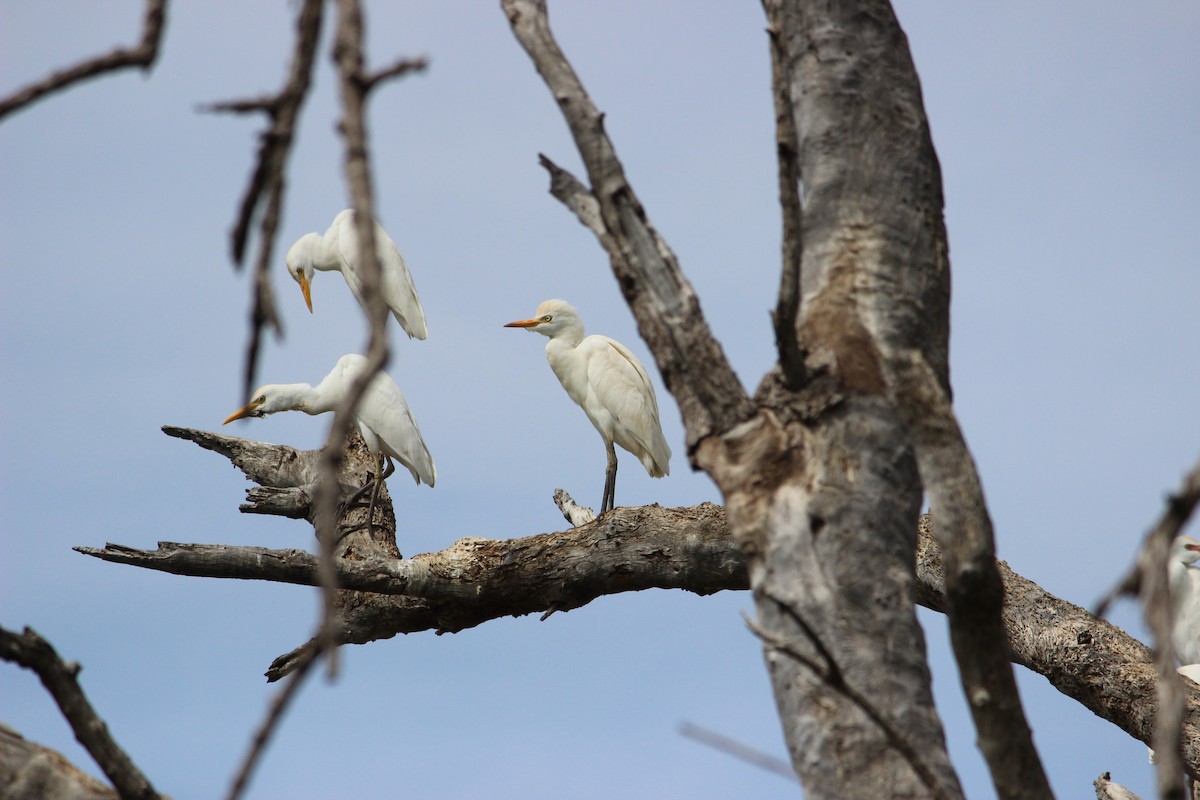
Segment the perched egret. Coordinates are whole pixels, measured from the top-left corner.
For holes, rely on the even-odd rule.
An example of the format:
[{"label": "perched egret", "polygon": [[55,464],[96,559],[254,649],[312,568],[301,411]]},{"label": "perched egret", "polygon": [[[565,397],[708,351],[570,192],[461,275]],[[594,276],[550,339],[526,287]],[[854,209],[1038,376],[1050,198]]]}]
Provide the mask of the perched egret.
[{"label": "perched egret", "polygon": [[1191,566],[1200,560],[1200,542],[1189,536],[1179,536],[1172,542],[1168,559],[1168,572],[1170,599],[1172,615],[1172,643],[1180,663],[1186,666],[1200,664],[1200,570]]},{"label": "perched egret", "polygon": [[[372,520],[381,484],[396,470],[392,458],[406,467],[418,485],[423,483],[433,487],[436,479],[436,468],[402,392],[387,374],[379,372],[368,387],[356,408],[355,421],[368,449],[375,457],[375,475],[367,521]],[[223,424],[245,417],[261,417],[281,411],[298,410],[313,415],[335,410],[343,400],[352,382],[365,369],[366,359],[362,355],[350,354],[341,357],[331,372],[315,387],[305,383],[262,386],[255,391],[250,402],[227,418]]]},{"label": "perched egret", "polygon": [[617,463],[613,442],[638,457],[651,477],[661,477],[669,474],[670,449],[662,433],[655,391],[642,365],[628,349],[609,337],[598,335],[584,336],[584,327],[575,308],[564,300],[543,301],[533,318],[506,323],[505,327],[520,327],[549,337],[546,352],[550,366],[568,394],[584,411],[605,442],[608,461],[600,514],[614,508]]},{"label": "perched egret", "polygon": [[[1170,607],[1172,623],[1171,637],[1176,656],[1181,664],[1175,671],[1196,683],[1200,683],[1200,571],[1192,566],[1200,559],[1200,542],[1189,536],[1177,536],[1170,546],[1167,565]],[[1156,764],[1154,750],[1149,748],[1149,763]]]},{"label": "perched egret", "polygon": [[[346,209],[339,213],[323,235],[314,232],[304,235],[291,246],[286,258],[287,270],[300,285],[308,310],[312,311],[311,286],[314,270],[341,272],[359,304],[365,308],[361,279],[359,275],[359,243],[356,231],[354,209]],[[412,338],[424,340],[427,334],[425,316],[405,261],[393,241],[381,225],[374,221],[374,227],[382,281],[381,288],[385,301],[403,330]]]}]

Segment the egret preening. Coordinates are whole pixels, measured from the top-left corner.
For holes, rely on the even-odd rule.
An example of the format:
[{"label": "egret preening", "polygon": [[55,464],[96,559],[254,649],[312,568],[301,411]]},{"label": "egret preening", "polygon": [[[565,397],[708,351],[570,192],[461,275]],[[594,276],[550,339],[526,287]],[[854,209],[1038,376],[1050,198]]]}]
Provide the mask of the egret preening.
[{"label": "egret preening", "polygon": [[[314,270],[341,272],[359,304],[365,308],[360,275],[359,247],[354,209],[346,209],[338,214],[324,234],[310,233],[303,236],[292,245],[286,257],[287,270],[300,285],[308,310],[312,311],[311,286]],[[425,316],[406,264],[396,245],[381,225],[374,221],[374,226],[381,276],[381,289],[385,301],[403,330],[412,338],[424,340],[427,334]]]},{"label": "egret preening", "polygon": [[[399,387],[387,374],[380,371],[366,389],[355,411],[355,423],[369,450],[375,457],[376,467],[368,520],[372,518],[381,483],[395,471],[393,458],[408,469],[417,483],[435,486],[436,468],[414,418]],[[227,418],[223,424],[245,417],[262,417],[276,412],[296,410],[312,415],[333,411],[341,404],[354,380],[366,367],[366,357],[350,353],[341,357],[331,372],[315,387],[305,383],[262,386],[255,391],[250,402]]]},{"label": "egret preening", "polygon": [[548,300],[539,305],[534,318],[507,323],[504,327],[520,327],[549,337],[546,353],[550,366],[568,394],[584,411],[605,442],[608,461],[600,515],[614,507],[617,464],[614,442],[640,459],[649,475],[657,478],[669,474],[670,449],[662,433],[655,391],[642,365],[628,349],[609,337],[598,335],[584,336],[584,327],[575,308],[563,300]]}]

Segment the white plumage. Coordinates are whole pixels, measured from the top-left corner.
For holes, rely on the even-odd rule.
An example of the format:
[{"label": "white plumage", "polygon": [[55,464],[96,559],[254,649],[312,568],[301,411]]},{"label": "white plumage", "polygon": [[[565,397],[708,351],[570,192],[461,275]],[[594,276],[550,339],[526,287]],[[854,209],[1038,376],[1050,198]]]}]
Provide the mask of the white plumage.
[{"label": "white plumage", "polygon": [[[341,272],[359,304],[365,307],[359,270],[359,243],[356,231],[354,209],[346,209],[338,214],[324,234],[310,233],[303,236],[292,245],[286,257],[287,270],[300,285],[307,307],[312,311],[311,286],[314,270]],[[406,264],[396,245],[381,225],[373,222],[380,262],[383,297],[401,327],[411,338],[424,340],[427,335],[425,315]]]},{"label": "white plumage", "polygon": [[[379,463],[376,472],[377,483],[391,472],[391,459],[395,459],[407,468],[417,483],[434,486],[436,478],[436,467],[401,390],[386,373],[379,372],[367,388],[356,409],[355,418],[359,432]],[[335,410],[343,400],[353,380],[366,367],[366,358],[360,355],[350,354],[341,357],[331,372],[315,387],[305,383],[262,386],[254,392],[251,401],[227,418],[225,424],[240,418],[264,416],[281,411],[298,410],[313,415]],[[381,473],[382,461],[388,458],[389,470],[385,475]]]},{"label": "white plumage", "polygon": [[1183,666],[1200,664],[1200,570],[1191,566],[1200,560],[1200,542],[1189,536],[1179,536],[1172,542],[1168,563],[1168,573],[1172,618],[1172,642],[1178,659]]},{"label": "white plumage", "polygon": [[662,433],[655,391],[644,368],[628,349],[609,337],[598,335],[584,336],[584,327],[575,308],[563,300],[547,300],[539,306],[533,318],[509,323],[505,327],[520,327],[549,337],[546,352],[550,366],[568,394],[584,411],[604,440],[608,457],[605,486],[600,513],[613,509],[617,463],[614,443],[638,457],[651,477],[661,477],[669,474],[670,449]]}]

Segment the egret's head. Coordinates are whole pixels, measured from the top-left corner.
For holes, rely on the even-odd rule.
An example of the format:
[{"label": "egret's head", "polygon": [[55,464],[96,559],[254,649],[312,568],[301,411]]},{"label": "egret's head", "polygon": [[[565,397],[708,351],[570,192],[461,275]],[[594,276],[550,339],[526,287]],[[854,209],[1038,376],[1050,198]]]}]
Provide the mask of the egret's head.
[{"label": "egret's head", "polygon": [[1186,565],[1194,564],[1200,557],[1200,542],[1192,537],[1184,535],[1176,537],[1171,546],[1170,558]]},{"label": "egret's head", "polygon": [[240,409],[229,416],[223,424],[242,418],[253,417],[258,418],[284,410],[291,410],[292,406],[288,405],[286,394],[280,390],[284,387],[276,385],[263,385],[252,394],[252,400]]},{"label": "egret's head", "polygon": [[578,337],[582,338],[583,328],[582,323],[575,308],[565,300],[553,299],[541,303],[532,318],[508,323],[504,327],[520,327],[549,337],[553,337],[565,331],[577,330]]},{"label": "egret's head", "polygon": [[286,258],[286,265],[289,273],[300,286],[308,309],[312,313],[311,290],[311,283],[314,272],[313,264],[315,247],[320,243],[321,237],[315,233],[309,233],[302,237],[290,248]]}]

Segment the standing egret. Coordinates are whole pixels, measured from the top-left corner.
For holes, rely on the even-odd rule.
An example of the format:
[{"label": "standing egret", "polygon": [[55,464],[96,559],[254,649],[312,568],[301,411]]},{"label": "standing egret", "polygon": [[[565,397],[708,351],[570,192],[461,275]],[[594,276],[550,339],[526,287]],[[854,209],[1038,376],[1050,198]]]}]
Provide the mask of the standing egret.
[{"label": "standing egret", "polygon": [[[304,235],[291,246],[286,258],[287,269],[300,286],[308,309],[312,312],[311,286],[314,270],[341,272],[354,296],[362,307],[366,309],[359,272],[359,245],[353,208],[339,213],[323,235],[314,232]],[[374,227],[381,274],[381,289],[385,301],[403,330],[412,338],[424,340],[427,334],[425,316],[406,264],[394,242],[378,222],[374,222]]]},{"label": "standing egret", "polygon": [[1200,570],[1192,566],[1200,559],[1200,542],[1189,536],[1179,536],[1173,541],[1169,552],[1168,569],[1169,592],[1172,617],[1172,641],[1178,661],[1185,666],[1200,664]]},{"label": "standing egret", "polygon": [[584,411],[605,442],[608,461],[600,515],[614,507],[617,464],[614,442],[638,457],[651,477],[661,477],[669,474],[670,449],[662,433],[655,391],[642,365],[628,349],[609,337],[598,335],[584,336],[584,327],[575,308],[563,300],[554,299],[542,302],[533,318],[506,323],[505,327],[518,327],[547,336],[546,354],[549,364],[568,394]]},{"label": "standing egret", "polygon": [[[1185,535],[1176,537],[1170,546],[1167,566],[1170,610],[1171,614],[1171,638],[1176,657],[1181,664],[1175,671],[1196,683],[1200,683],[1200,571],[1193,566],[1200,558],[1200,541]],[[1149,763],[1156,764],[1154,750],[1149,748]]]},{"label": "standing egret", "polygon": [[[387,374],[379,372],[365,391],[355,411],[355,423],[368,448],[375,458],[375,475],[367,519],[370,525],[381,484],[396,470],[392,458],[406,467],[418,485],[424,483],[433,488],[436,478],[436,468],[402,392]],[[365,368],[367,359],[361,355],[349,354],[341,357],[331,372],[315,387],[305,383],[262,386],[253,393],[251,401],[225,419],[224,424],[240,418],[265,416],[282,411],[298,410],[313,415],[335,410],[342,402],[352,382]]]}]

